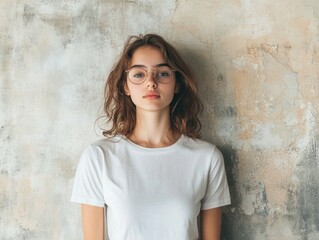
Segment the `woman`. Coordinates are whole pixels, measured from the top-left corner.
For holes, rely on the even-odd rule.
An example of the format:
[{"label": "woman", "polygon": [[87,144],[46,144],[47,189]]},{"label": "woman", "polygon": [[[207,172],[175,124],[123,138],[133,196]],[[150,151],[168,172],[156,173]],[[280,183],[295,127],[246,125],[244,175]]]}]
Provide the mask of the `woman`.
[{"label": "woman", "polygon": [[[174,240],[199,239],[200,233],[203,240],[219,240],[221,221],[221,207],[230,203],[229,193],[222,154],[215,146],[199,139],[200,123],[197,116],[203,108],[196,94],[196,86],[189,68],[174,48],[161,37],[153,34],[130,37],[126,43],[120,59],[115,65],[108,78],[105,89],[105,99],[104,110],[110,127],[103,132],[106,138],[91,144],[82,154],[75,178],[72,201],[81,204],[84,239],[104,239],[104,207],[106,208],[108,236],[110,240],[157,240]],[[197,219],[199,215],[202,229],[198,230]]]}]

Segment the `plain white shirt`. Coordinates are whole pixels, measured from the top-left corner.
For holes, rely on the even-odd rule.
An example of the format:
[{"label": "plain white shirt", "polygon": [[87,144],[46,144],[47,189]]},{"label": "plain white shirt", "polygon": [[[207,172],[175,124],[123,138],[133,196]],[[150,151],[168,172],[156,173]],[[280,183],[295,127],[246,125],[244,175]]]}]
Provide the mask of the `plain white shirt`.
[{"label": "plain white shirt", "polygon": [[219,207],[230,204],[230,198],[222,153],[213,144],[200,140],[194,140],[183,135],[176,143],[167,147],[157,148],[147,148],[136,144],[125,137],[118,136],[104,139],[95,142],[85,149],[81,157],[76,173],[71,201],[102,207],[106,206],[107,212],[107,227],[109,240],[193,240],[198,239],[199,235],[198,231],[197,218],[201,210]]}]

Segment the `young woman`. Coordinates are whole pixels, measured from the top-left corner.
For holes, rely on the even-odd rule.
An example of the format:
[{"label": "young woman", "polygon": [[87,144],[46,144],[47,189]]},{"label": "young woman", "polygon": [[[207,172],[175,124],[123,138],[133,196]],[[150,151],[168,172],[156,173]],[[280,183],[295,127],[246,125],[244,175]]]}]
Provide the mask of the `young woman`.
[{"label": "young woman", "polygon": [[[231,204],[222,154],[214,145],[199,139],[200,123],[197,116],[203,108],[196,92],[196,84],[189,68],[174,48],[161,37],[154,34],[129,37],[119,60],[115,65],[106,82],[104,111],[110,126],[103,133],[106,138],[92,143],[82,154],[75,178],[72,201],[81,203],[84,240],[102,240],[107,233],[110,240],[192,240],[196,239],[211,240],[219,240],[221,221],[221,206]],[[107,216],[107,232],[104,232],[104,215],[105,211]]]}]

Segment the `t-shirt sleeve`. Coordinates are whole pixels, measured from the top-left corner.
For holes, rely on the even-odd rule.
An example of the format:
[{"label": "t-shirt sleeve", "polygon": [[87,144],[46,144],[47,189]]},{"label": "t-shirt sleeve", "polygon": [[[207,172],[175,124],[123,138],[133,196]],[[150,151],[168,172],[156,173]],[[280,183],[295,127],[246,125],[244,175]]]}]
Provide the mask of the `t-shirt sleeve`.
[{"label": "t-shirt sleeve", "polygon": [[228,184],[224,165],[224,161],[222,153],[215,147],[211,161],[211,165],[209,171],[207,186],[205,195],[202,200],[201,204],[201,209],[203,210],[207,209],[220,207],[225,205],[229,205],[231,203]]},{"label": "t-shirt sleeve", "polygon": [[104,207],[105,202],[103,195],[103,181],[102,177],[103,165],[103,154],[101,149],[96,146],[91,145],[85,149],[82,154],[77,169],[74,181],[73,189],[71,199],[72,202],[91,205],[100,207]]}]

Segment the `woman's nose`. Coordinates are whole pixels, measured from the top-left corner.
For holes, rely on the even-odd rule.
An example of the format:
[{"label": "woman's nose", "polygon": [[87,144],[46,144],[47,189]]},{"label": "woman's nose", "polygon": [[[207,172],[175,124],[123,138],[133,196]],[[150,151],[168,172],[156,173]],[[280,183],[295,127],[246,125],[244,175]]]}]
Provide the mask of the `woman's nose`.
[{"label": "woman's nose", "polygon": [[157,87],[157,83],[153,72],[150,72],[147,77],[146,82],[147,89],[148,88],[155,88]]}]

